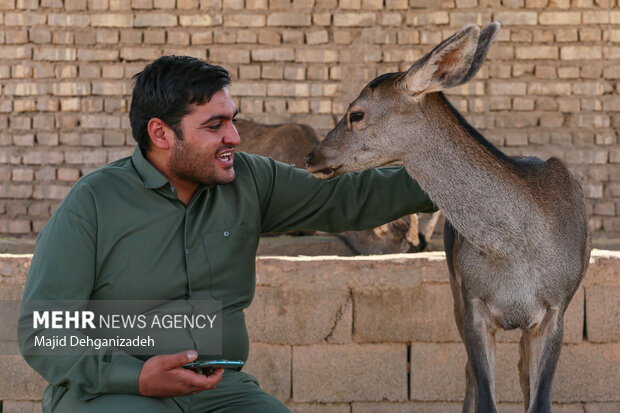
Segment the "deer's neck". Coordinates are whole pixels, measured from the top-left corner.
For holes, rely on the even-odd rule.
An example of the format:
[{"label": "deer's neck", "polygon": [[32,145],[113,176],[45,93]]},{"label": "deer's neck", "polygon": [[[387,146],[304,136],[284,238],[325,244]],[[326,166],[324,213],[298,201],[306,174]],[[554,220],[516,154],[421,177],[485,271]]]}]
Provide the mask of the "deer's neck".
[{"label": "deer's neck", "polygon": [[526,182],[518,174],[514,163],[489,143],[461,118],[441,94],[433,94],[426,97],[421,107],[427,114],[428,123],[424,128],[425,138],[417,141],[403,162],[407,170],[429,194],[458,232],[481,250],[500,255],[505,255],[519,251],[526,253],[539,240],[531,239],[545,224],[545,220],[529,194]]}]

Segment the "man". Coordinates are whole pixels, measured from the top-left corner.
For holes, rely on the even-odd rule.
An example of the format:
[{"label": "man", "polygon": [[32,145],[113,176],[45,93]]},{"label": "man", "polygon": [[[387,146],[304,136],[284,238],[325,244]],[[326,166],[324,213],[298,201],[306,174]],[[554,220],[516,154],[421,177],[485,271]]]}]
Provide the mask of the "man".
[{"label": "man", "polygon": [[[237,110],[229,91],[230,77],[224,69],[190,57],[165,56],[158,59],[136,75],[130,114],[133,135],[138,144],[132,156],[119,160],[90,173],[77,182],[40,234],[24,293],[24,303],[36,300],[220,300],[222,304],[222,354],[216,358],[247,360],[249,344],[243,313],[252,301],[255,285],[255,255],[260,233],[304,228],[336,232],[373,227],[416,211],[431,211],[435,206],[403,169],[386,169],[346,175],[329,181],[320,181],[305,171],[255,155],[234,152],[240,140],[234,125]],[[129,356],[116,348],[104,348],[92,354],[76,354],[59,356],[29,355],[33,332],[23,316],[20,322],[20,344],[27,362],[51,383],[43,394],[43,411],[103,412],[108,411],[193,412],[285,412],[289,410],[272,396],[262,391],[253,377],[240,371],[220,369],[208,376],[181,367],[194,359],[212,359],[199,336],[179,336],[179,343],[188,351],[143,358]]]}]

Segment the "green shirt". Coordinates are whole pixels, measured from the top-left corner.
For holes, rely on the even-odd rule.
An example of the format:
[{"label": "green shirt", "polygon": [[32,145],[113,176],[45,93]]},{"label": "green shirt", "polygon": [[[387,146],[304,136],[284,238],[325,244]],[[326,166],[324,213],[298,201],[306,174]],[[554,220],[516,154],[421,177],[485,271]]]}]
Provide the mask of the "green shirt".
[{"label": "green shirt", "polygon": [[[255,256],[260,233],[310,229],[334,232],[371,228],[410,213],[433,211],[434,205],[403,168],[389,168],[349,174],[325,181],[317,179],[304,170],[255,155],[236,153],[234,164],[236,179],[230,184],[199,187],[188,205],[180,201],[174,188],[163,175],[154,168],[137,147],[132,157],[121,159],[86,175],[76,183],[40,234],[25,288],[23,300],[161,300],[216,299],[222,302],[222,358],[245,361],[248,354],[249,343],[243,312],[251,303],[255,289]],[[54,386],[69,388],[81,399],[88,399],[102,393],[138,393],[138,377],[144,360],[126,355],[118,349],[102,349],[97,355],[25,356],[27,362]],[[201,356],[200,337],[192,339],[189,334],[178,338],[180,344],[197,350]],[[19,338],[21,347],[33,333],[21,318]]]}]

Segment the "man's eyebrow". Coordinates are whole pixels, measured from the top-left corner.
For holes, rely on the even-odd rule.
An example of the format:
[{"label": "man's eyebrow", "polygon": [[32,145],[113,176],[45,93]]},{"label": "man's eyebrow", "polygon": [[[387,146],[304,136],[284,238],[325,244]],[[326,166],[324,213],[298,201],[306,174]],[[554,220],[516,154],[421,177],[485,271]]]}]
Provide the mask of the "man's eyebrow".
[{"label": "man's eyebrow", "polygon": [[232,117],[226,114],[220,114],[214,115],[209,118],[201,123],[199,127],[203,127],[212,122],[218,120],[227,120],[234,119],[237,115],[238,114],[238,110],[236,110]]}]

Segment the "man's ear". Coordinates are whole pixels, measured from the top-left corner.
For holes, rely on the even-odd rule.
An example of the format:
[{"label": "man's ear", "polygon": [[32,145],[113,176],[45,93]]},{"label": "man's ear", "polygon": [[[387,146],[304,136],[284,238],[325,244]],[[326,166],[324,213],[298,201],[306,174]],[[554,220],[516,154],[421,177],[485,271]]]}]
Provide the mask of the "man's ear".
[{"label": "man's ear", "polygon": [[494,23],[481,32],[477,25],[468,25],[438,45],[429,53],[414,63],[406,73],[400,84],[412,95],[418,97],[428,93],[444,90],[464,83],[473,77],[484,61],[488,50],[500,26],[499,23]]},{"label": "man's ear", "polygon": [[170,140],[174,132],[165,122],[158,118],[151,118],[148,123],[147,128],[151,143],[154,146],[161,149],[170,149]]}]

